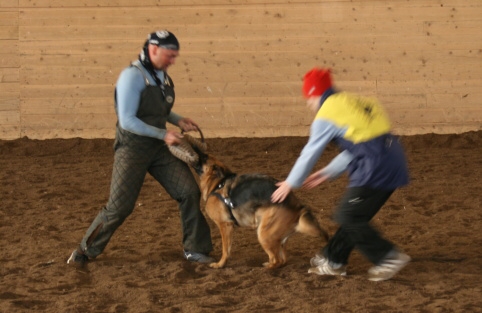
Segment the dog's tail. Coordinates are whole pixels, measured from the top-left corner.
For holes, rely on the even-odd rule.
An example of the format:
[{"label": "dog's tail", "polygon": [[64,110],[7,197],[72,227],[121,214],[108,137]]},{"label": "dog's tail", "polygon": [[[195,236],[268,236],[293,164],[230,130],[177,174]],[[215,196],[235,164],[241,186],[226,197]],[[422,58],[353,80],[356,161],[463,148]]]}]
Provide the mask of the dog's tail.
[{"label": "dog's tail", "polygon": [[300,217],[298,223],[296,227],[296,231],[315,237],[323,238],[327,241],[329,240],[329,236],[327,232],[320,226],[317,220],[309,209],[305,207],[303,207],[300,213]]}]

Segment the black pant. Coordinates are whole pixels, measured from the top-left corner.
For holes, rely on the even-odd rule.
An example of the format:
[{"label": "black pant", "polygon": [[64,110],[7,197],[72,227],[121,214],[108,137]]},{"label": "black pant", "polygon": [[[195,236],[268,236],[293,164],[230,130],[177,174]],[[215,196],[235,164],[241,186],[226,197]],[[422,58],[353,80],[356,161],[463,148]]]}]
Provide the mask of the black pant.
[{"label": "black pant", "polygon": [[147,172],[151,174],[165,189],[170,196],[178,202],[180,213],[183,238],[182,239],[184,249],[191,251],[207,254],[212,250],[212,245],[209,225],[200,209],[200,191],[196,181],[187,164],[174,157],[160,140],[138,136],[131,133],[118,131],[116,135],[115,155],[109,199],[106,206],[102,208],[88,229],[81,242],[80,249],[89,257],[94,258],[102,253],[114,233],[118,228],[133,211]]},{"label": "black pant", "polygon": [[378,264],[394,247],[394,245],[381,237],[379,233],[370,225],[370,221],[376,214],[394,191],[379,190],[363,187],[354,187],[348,189],[342,199],[334,215],[334,219],[340,226],[335,234],[323,249],[323,254],[330,262],[347,265],[350,254],[354,248],[358,249],[371,263]]}]

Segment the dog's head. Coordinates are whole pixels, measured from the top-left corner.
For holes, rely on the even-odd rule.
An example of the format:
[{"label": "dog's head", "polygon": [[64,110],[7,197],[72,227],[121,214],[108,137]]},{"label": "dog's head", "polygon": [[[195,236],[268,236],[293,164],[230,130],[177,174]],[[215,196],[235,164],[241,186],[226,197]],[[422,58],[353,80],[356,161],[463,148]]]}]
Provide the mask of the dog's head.
[{"label": "dog's head", "polygon": [[203,195],[203,199],[206,200],[209,193],[216,189],[217,185],[227,177],[235,175],[232,171],[221,162],[211,155],[199,152],[199,160],[197,164],[192,166],[200,178],[200,188]]}]

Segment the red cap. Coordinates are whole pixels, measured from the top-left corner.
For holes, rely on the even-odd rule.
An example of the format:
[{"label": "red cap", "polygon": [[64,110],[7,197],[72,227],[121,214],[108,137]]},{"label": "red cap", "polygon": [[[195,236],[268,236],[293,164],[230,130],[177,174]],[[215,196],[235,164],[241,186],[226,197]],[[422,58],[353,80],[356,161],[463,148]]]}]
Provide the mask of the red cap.
[{"label": "red cap", "polygon": [[305,74],[303,82],[303,86],[302,91],[303,91],[303,95],[307,98],[314,96],[321,96],[327,90],[332,87],[332,82],[330,73],[330,69],[324,69],[314,68]]}]

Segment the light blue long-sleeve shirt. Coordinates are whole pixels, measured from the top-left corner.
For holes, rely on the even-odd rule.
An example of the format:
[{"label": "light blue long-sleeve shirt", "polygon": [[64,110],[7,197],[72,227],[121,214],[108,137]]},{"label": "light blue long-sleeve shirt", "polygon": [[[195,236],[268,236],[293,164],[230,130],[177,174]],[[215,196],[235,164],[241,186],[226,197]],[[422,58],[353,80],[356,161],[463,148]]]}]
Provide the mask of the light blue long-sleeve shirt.
[{"label": "light blue long-sleeve shirt", "polygon": [[[334,138],[342,137],[347,129],[340,128],[326,120],[315,120],[311,125],[309,141],[305,146],[286,180],[287,180],[288,184],[294,188],[300,187],[315,165],[330,141]],[[352,160],[354,156],[345,150],[332,160],[329,165],[323,169],[323,174],[327,175],[331,178],[334,178],[340,175],[346,170],[348,165]]]},{"label": "light blue long-sleeve shirt", "polygon": [[330,89],[322,98],[321,106],[311,126],[309,139],[302,151],[286,180],[289,185],[294,188],[300,187],[315,165],[329,142],[333,140],[343,150],[329,165],[323,169],[322,173],[333,178],[346,171],[349,176],[349,187],[363,186],[387,190],[393,190],[409,183],[408,171],[403,149],[397,138],[390,133],[390,124],[387,115],[377,100],[357,96],[343,92],[335,93]]},{"label": "light blue long-sleeve shirt", "polygon": [[[121,73],[116,84],[116,112],[118,119],[119,126],[125,130],[143,136],[151,137],[163,140],[167,130],[151,126],[145,123],[136,116],[138,110],[142,92],[146,87],[145,76],[148,80],[150,85],[156,85],[154,78],[143,68],[139,61],[132,62],[141,68],[140,69],[135,66],[131,66],[124,69]],[[178,127],[178,123],[183,117],[171,111],[168,117],[168,122]],[[164,71],[155,71],[157,77],[163,82],[164,80]],[[142,69],[145,75],[141,72]]]}]

